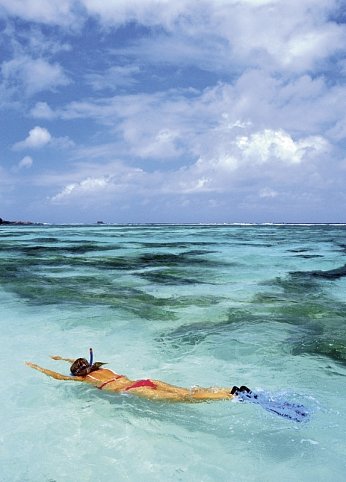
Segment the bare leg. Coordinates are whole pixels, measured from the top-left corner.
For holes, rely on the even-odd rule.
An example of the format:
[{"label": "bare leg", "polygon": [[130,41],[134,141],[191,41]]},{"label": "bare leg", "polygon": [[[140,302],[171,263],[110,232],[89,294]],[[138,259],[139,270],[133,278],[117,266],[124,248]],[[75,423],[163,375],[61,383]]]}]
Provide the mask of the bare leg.
[{"label": "bare leg", "polygon": [[233,398],[229,388],[195,388],[189,389],[181,387],[177,387],[155,380],[154,383],[158,385],[156,389],[145,387],[139,387],[126,392],[140,397],[154,400],[158,400],[176,402],[195,403],[204,401],[229,400]]},{"label": "bare leg", "polygon": [[231,388],[223,388],[219,387],[217,388],[196,388],[191,390],[191,398],[195,401],[220,400],[232,399],[235,397],[231,393]]},{"label": "bare leg", "polygon": [[72,376],[66,376],[57,372],[52,371],[48,369],[43,368],[31,362],[26,362],[26,365],[43,373],[46,375],[58,380],[82,381],[86,382],[85,378],[84,377]]},{"label": "bare leg", "polygon": [[170,393],[173,393],[184,398],[191,398],[196,401],[201,400],[213,400],[230,399],[234,397],[231,393],[231,388],[219,387],[213,388],[209,388],[197,387],[189,389],[168,384],[159,380],[153,380],[157,386],[158,390]]}]

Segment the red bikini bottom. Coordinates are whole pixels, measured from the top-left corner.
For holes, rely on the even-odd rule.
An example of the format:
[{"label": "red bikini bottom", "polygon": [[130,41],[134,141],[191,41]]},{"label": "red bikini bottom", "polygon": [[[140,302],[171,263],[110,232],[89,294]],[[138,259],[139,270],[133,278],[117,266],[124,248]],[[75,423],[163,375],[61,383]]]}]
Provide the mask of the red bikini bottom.
[{"label": "red bikini bottom", "polygon": [[[157,389],[157,385],[149,379],[145,379],[141,380],[138,380],[124,390],[126,391],[137,388],[142,387],[148,387],[153,389]],[[122,375],[116,375],[118,376],[114,377],[98,386],[98,387],[101,391],[106,385],[115,381],[120,378],[124,378],[123,377]]]},{"label": "red bikini bottom", "polygon": [[156,389],[157,387],[157,385],[149,379],[145,379],[143,380],[138,380],[131,385],[125,389],[127,391],[135,388],[144,387],[151,387],[149,388]]}]

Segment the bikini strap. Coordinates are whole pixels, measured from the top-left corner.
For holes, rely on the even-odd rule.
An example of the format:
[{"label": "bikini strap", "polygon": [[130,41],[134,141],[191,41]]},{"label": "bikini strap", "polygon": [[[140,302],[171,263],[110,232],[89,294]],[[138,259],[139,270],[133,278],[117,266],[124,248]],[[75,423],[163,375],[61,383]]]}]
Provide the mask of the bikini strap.
[{"label": "bikini strap", "polygon": [[123,375],[116,375],[116,376],[107,381],[106,381],[99,386],[97,388],[101,390],[107,385],[121,378],[125,378],[124,377]]}]

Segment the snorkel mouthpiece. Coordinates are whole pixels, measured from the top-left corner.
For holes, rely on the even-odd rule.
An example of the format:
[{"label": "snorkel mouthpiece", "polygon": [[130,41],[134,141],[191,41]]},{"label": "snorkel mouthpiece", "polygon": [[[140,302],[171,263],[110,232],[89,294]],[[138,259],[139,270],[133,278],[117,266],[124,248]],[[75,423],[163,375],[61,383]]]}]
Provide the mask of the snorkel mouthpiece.
[{"label": "snorkel mouthpiece", "polygon": [[91,367],[93,364],[93,352],[92,348],[89,349],[90,355],[90,359],[89,363]]}]

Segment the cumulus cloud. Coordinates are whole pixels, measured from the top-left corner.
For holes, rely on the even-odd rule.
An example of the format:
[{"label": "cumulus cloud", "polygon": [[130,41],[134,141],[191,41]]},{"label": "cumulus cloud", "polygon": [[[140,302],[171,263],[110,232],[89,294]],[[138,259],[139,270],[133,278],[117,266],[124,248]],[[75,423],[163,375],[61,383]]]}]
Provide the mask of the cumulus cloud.
[{"label": "cumulus cloud", "polygon": [[[127,166],[119,161],[104,165],[94,164],[83,164],[79,165],[78,172],[66,174],[62,177],[74,177],[78,179],[68,183],[56,194],[49,198],[53,204],[67,204],[73,202],[92,203],[96,200],[103,202],[113,198],[118,195],[130,195],[147,192],[149,192],[156,175],[150,176],[140,169]],[[48,179],[49,184],[52,180],[54,185],[54,179]],[[89,176],[85,175],[89,172]],[[46,177],[45,182],[48,182]]]},{"label": "cumulus cloud", "polygon": [[44,59],[40,58],[36,59],[26,56],[19,56],[3,63],[1,67],[1,72],[4,82],[8,89],[19,88],[23,88],[25,92],[29,96],[42,91],[55,89],[56,87],[66,85],[70,82],[64,72],[62,67],[57,63],[50,63]]},{"label": "cumulus cloud", "polygon": [[56,115],[49,105],[45,102],[37,102],[33,108],[31,109],[30,114],[33,118],[37,118],[49,120],[53,119],[57,116]]},{"label": "cumulus cloud", "polygon": [[70,25],[75,22],[75,16],[73,12],[77,2],[68,0],[51,0],[47,2],[46,0],[0,0],[0,7],[10,16],[14,16],[22,18],[26,20],[51,24]]},{"label": "cumulus cloud", "polygon": [[71,183],[64,187],[62,191],[51,198],[52,203],[58,204],[71,199],[78,197],[88,198],[91,195],[102,192],[103,193],[107,188],[109,184],[109,180],[105,178],[88,178],[77,183]]},{"label": "cumulus cloud", "polygon": [[30,130],[28,136],[24,140],[19,142],[14,145],[14,150],[22,150],[27,148],[31,149],[35,149],[40,148],[46,145],[51,141],[52,137],[48,130],[44,128],[37,126]]},{"label": "cumulus cloud", "polygon": [[[270,130],[262,130],[247,136],[237,136],[222,149],[218,146],[212,156],[210,150],[207,156],[202,156],[193,164],[188,167],[183,167],[168,176],[165,184],[167,190],[181,193],[212,192],[226,192],[247,182],[250,184],[264,182],[269,178],[276,182],[284,182],[285,177],[290,181],[298,176],[295,167],[303,163],[307,164],[300,173],[307,169],[313,172],[315,167],[310,163],[316,155],[318,159],[329,149],[328,143],[322,138],[303,138],[295,141],[286,133],[281,130],[276,131]],[[269,197],[269,191],[262,191],[262,198]],[[272,189],[270,196],[274,197]]]},{"label": "cumulus cloud", "polygon": [[[329,14],[335,6],[335,2],[307,0],[303,2],[296,0],[288,2],[278,0],[269,3],[255,2],[233,2],[232,10],[227,13],[226,6],[218,11],[214,8],[212,18],[219,27],[219,31],[235,48],[235,56],[240,62],[243,58],[248,65],[249,61],[254,65],[266,65],[271,69],[286,69],[294,71],[302,71],[311,69],[317,62],[334,52],[341,51],[345,38],[345,28],[329,20]],[[231,20],[233,29],[228,27]],[[219,17],[222,12],[224,17]],[[230,16],[232,11],[232,20]]]},{"label": "cumulus cloud", "polygon": [[48,130],[43,127],[37,126],[30,130],[27,138],[22,141],[16,143],[13,147],[15,150],[30,149],[37,149],[46,145],[52,140],[52,137]]},{"label": "cumulus cloud", "polygon": [[255,133],[250,136],[239,136],[235,141],[242,154],[243,159],[254,164],[262,164],[271,160],[281,161],[290,164],[300,164],[308,154],[317,154],[326,151],[328,147],[327,141],[320,136],[308,137],[295,142],[292,137],[282,130],[275,131],[270,129],[266,129]]},{"label": "cumulus cloud", "polygon": [[181,136],[181,134],[178,129],[164,128],[154,132],[144,132],[136,133],[129,124],[124,131],[124,138],[131,146],[131,153],[145,159],[165,160],[177,157],[183,153],[179,140]]},{"label": "cumulus cloud", "polygon": [[25,156],[25,157],[21,159],[22,160],[18,163],[18,167],[19,169],[26,168],[30,168],[33,164],[33,159],[29,156]]},{"label": "cumulus cloud", "polygon": [[60,148],[66,148],[71,147],[75,144],[67,137],[61,137],[57,138],[53,137],[47,129],[39,126],[37,126],[30,130],[28,136],[22,141],[18,142],[13,146],[13,150],[35,149],[39,149],[49,145]]},{"label": "cumulus cloud", "polygon": [[105,90],[103,89],[115,90],[120,87],[127,87],[136,83],[135,77],[140,71],[139,67],[134,65],[130,65],[126,66],[115,66],[111,67],[101,74],[99,73],[90,73],[85,75],[86,82],[92,86],[94,90]]}]

